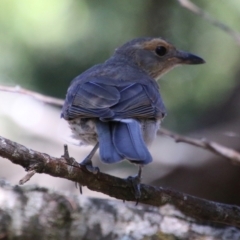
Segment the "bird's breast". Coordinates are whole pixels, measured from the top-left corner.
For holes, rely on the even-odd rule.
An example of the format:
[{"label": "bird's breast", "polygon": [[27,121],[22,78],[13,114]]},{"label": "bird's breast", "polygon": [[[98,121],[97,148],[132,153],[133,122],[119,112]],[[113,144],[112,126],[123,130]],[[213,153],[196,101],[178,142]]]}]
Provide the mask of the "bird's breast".
[{"label": "bird's breast", "polygon": [[96,144],[98,140],[97,136],[96,123],[96,119],[94,118],[76,118],[72,120],[70,120],[68,121],[70,128],[72,132],[72,137],[77,140],[80,140],[80,145],[94,145]]},{"label": "bird's breast", "polygon": [[142,132],[144,141],[145,141],[146,145],[150,146],[155,138],[158,130],[160,127],[160,125],[161,121],[156,119],[139,119],[139,120],[141,127]]}]

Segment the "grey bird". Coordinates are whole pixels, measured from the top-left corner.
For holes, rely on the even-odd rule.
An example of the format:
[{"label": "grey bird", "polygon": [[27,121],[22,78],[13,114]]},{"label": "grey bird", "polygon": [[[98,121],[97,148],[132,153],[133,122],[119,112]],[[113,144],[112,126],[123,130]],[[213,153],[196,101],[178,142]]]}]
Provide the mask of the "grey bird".
[{"label": "grey bird", "polygon": [[155,137],[161,121],[166,114],[166,110],[163,101],[159,92],[159,88],[156,80],[176,66],[184,64],[200,64],[205,63],[203,59],[193,54],[177,50],[172,44],[161,38],[151,38],[147,37],[134,39],[117,48],[113,56],[103,63],[92,67],[73,79],[67,92],[66,98],[61,115],[69,124],[74,138],[80,140],[81,144],[94,145],[93,149],[90,153],[80,164],[93,172],[97,169],[92,166],[91,160],[97,149],[99,148],[100,159],[105,163],[109,164],[118,162],[126,159],[135,164],[139,165],[138,175],[132,179],[135,185],[136,198],[140,198],[140,192],[139,185],[141,177],[141,168],[152,161],[152,157],[147,147],[152,143]]}]

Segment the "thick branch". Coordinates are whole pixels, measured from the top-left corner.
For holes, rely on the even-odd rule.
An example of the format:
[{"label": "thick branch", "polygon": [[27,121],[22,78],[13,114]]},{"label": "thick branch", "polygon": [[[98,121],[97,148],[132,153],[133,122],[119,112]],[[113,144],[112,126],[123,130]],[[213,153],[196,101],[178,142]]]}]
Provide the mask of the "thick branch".
[{"label": "thick branch", "polygon": [[[136,240],[145,239],[176,239],[180,240],[193,239],[219,239],[219,236],[226,236],[232,240],[239,240],[240,229],[229,226],[214,226],[187,217],[177,210],[174,206],[168,205],[158,208],[145,205],[138,206],[134,206],[130,203],[123,203],[109,199],[101,199],[93,198],[77,195],[62,193],[40,187],[29,185],[25,187],[20,187],[12,186],[0,179],[0,190],[1,194],[0,203],[0,239],[69,239],[73,240],[78,239],[132,239]],[[10,201],[11,207],[8,206]]]},{"label": "thick branch", "polygon": [[[90,190],[101,192],[115,198],[130,201],[135,201],[134,193],[134,189],[129,181],[108,175],[100,172],[95,175],[89,172],[77,165],[70,165],[63,157],[59,158],[52,157],[44,153],[42,153],[29,149],[24,146],[4,138],[0,136],[0,156],[7,158],[15,164],[21,165],[26,169],[32,171],[34,170],[38,173],[45,173],[55,177],[61,177],[78,183],[89,188]],[[205,200],[164,188],[145,185],[141,183],[141,197],[138,202],[154,206],[161,206],[168,203],[173,205],[187,215],[195,218],[204,220],[232,225],[240,227],[240,207],[223,204]]]}]

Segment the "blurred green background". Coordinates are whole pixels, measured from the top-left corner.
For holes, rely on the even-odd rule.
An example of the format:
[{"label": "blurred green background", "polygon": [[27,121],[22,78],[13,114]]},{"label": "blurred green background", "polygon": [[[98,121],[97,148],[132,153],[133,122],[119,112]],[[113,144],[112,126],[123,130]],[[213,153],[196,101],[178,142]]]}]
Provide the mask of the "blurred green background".
[{"label": "blurred green background", "polygon": [[[239,139],[240,125],[233,125],[230,121],[240,122],[239,112],[240,72],[239,68],[240,56],[240,48],[234,39],[218,28],[180,6],[176,0],[163,0],[159,1],[149,0],[114,1],[108,0],[51,0],[47,1],[35,0],[0,0],[0,85],[19,86],[52,96],[60,98],[64,98],[70,82],[74,77],[93,65],[105,61],[113,52],[116,47],[134,38],[144,36],[160,36],[166,38],[178,48],[198,55],[206,60],[206,64],[194,66],[184,66],[175,69],[163,77],[159,82],[163,98],[169,114],[164,121],[163,126],[175,131],[189,134],[196,132],[196,137],[206,137],[239,149]],[[1,115],[0,130],[8,137],[15,133],[20,131],[17,140],[21,142],[27,137],[31,143],[39,143],[45,151],[50,154],[53,147],[48,149],[43,145],[51,138],[49,145],[53,146],[59,137],[50,133],[49,129],[53,129],[59,119],[60,109],[50,109],[55,115],[51,118],[51,113],[45,114],[39,124],[30,130],[42,132],[41,136],[26,131],[23,125],[15,126],[11,117],[17,110],[28,119],[32,118],[36,120],[41,108],[33,106],[26,110],[30,116],[22,110],[25,105],[25,100],[14,103],[14,107],[10,107],[10,99],[14,94],[3,95],[0,91],[1,100],[0,108],[4,109],[5,114]],[[240,32],[240,0],[195,0],[193,2],[224,23]],[[182,159],[195,161],[196,153],[192,153],[187,157],[186,152],[179,150],[173,150],[168,143],[169,150],[175,157],[181,155]],[[155,154],[155,158],[169,159],[171,157],[163,155],[166,148]],[[234,133],[239,138],[223,139],[224,132]],[[196,187],[188,188],[178,189],[196,194]],[[53,118],[53,124],[48,130],[43,127]],[[198,157],[207,159],[202,151]],[[218,192],[223,197],[222,190]],[[11,111],[10,116],[5,113]],[[60,153],[59,147],[56,152]],[[168,181],[166,185],[171,186]]]},{"label": "blurred green background", "polygon": [[[133,38],[143,36],[161,36],[169,40],[179,48],[198,54],[206,60],[207,64],[200,66],[186,66],[176,69],[161,79],[161,90],[170,116],[166,121],[166,125],[177,130],[185,130],[193,129],[201,124],[198,120],[206,109],[215,107],[225,101],[229,93],[237,84],[235,78],[238,67],[237,63],[240,59],[240,51],[233,39],[220,30],[186,10],[180,7],[177,1],[172,0],[150,1],[136,0],[128,1],[90,0],[82,1],[56,0],[45,1],[35,0],[31,1],[4,0],[0,2],[0,48],[1,56],[0,60],[1,84],[18,85],[55,97],[64,98],[70,80],[91,66],[107,59],[113,52],[116,47]],[[225,1],[221,0],[210,1],[206,0],[193,1],[227,24],[236,29],[240,29],[240,2],[236,0]]]}]

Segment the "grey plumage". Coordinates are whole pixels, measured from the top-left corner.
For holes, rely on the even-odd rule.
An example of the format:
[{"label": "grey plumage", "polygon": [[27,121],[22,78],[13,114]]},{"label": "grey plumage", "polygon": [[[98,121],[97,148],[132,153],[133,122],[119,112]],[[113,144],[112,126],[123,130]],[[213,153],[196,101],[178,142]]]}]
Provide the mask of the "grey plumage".
[{"label": "grey plumage", "polygon": [[151,154],[149,152],[144,141],[142,132],[139,121],[134,119],[126,119],[124,120],[115,122],[113,128],[112,137],[114,146],[117,151],[117,152],[121,154],[123,158],[130,160],[132,162],[143,165],[146,164],[150,163],[152,160]]},{"label": "grey plumage", "polygon": [[159,88],[155,80],[177,65],[184,64],[196,64],[205,62],[200,58],[191,54],[179,51],[172,45],[166,41],[160,38],[141,38],[132,40],[116,50],[114,55],[104,63],[94,66],[75,78],[71,83],[67,93],[61,116],[69,122],[74,138],[81,140],[83,144],[90,144],[94,145],[99,141],[100,155],[103,162],[110,163],[114,163],[126,159],[134,163],[142,165],[147,164],[153,160],[146,146],[152,142],[159,127],[161,121],[166,114],[166,110],[163,101],[159,92]]}]

